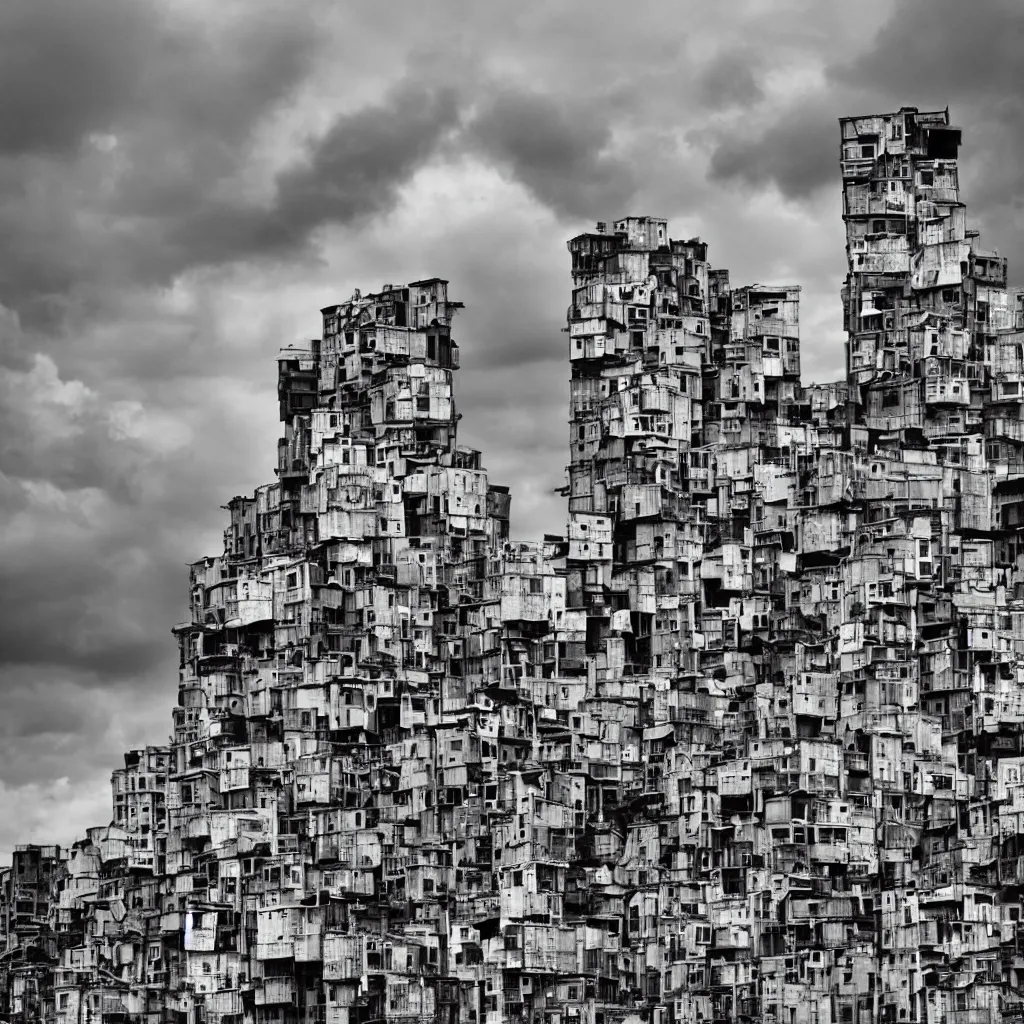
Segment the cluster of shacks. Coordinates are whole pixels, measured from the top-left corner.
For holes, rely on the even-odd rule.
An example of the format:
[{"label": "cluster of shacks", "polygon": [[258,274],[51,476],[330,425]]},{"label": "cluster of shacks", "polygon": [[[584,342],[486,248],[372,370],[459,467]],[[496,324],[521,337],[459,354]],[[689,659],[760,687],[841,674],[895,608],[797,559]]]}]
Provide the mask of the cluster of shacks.
[{"label": "cluster of shacks", "polygon": [[322,337],[279,358],[280,439],[276,482],[231,501],[223,553],[191,566],[191,619],[175,627],[181,671],[170,745],[131,751],[113,777],[113,820],[68,848],[21,846],[0,881],[0,1017],[60,1024],[649,1024],[751,1022],[766,1024],[987,1024],[1015,1018],[1024,1000],[1020,918],[1024,893],[1024,497],[1024,302],[1006,286],[1006,261],[979,248],[958,196],[956,130],[945,112],[896,114],[842,120],[842,171],[849,271],[843,295],[848,340],[845,382],[802,386],[797,286],[733,286],[699,239],[671,240],[664,219],[628,218],[572,239],[570,455],[567,534],[528,544],[509,541],[509,490],[489,483],[478,452],[456,444],[454,303],[440,278],[391,287],[324,309]]}]

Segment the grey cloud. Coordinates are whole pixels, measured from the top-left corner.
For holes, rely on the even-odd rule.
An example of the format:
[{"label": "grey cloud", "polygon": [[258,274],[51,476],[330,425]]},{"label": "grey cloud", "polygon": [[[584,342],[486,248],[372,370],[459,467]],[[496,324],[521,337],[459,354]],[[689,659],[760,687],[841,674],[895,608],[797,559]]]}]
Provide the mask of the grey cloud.
[{"label": "grey cloud", "polygon": [[889,20],[881,26],[874,41],[849,61],[837,62],[829,71],[834,81],[891,95],[898,104],[918,105],[929,109],[991,97],[1014,96],[1016,100],[1024,83],[1024,68],[1020,56],[1024,38],[1024,7],[1016,0],[977,0],[973,3],[962,3],[957,0],[908,0],[895,6]]},{"label": "grey cloud", "polygon": [[[39,538],[54,546],[49,552],[39,545],[30,564],[4,572],[4,585],[0,598],[0,665],[60,666],[95,675],[96,685],[108,687],[117,680],[136,679],[168,657],[174,645],[168,629],[181,615],[185,585],[182,565],[168,556],[169,552],[129,549],[138,562],[134,572],[126,572],[115,563],[119,555],[116,539],[91,536],[87,539],[102,542],[95,547],[82,545],[81,550],[62,550],[59,539],[47,530]],[[133,595],[143,600],[142,607],[124,608],[125,599]]]},{"label": "grey cloud", "polygon": [[378,104],[338,117],[326,133],[309,145],[306,156],[277,175],[274,196],[268,207],[255,204],[230,204],[214,199],[198,205],[184,221],[171,227],[168,242],[172,270],[199,263],[216,263],[264,255],[288,256],[304,244],[315,229],[329,224],[348,225],[378,216],[394,205],[400,189],[433,152],[458,119],[458,108],[453,91],[425,92],[403,83]]},{"label": "grey cloud", "polygon": [[[565,287],[571,259],[560,234],[522,237],[506,225],[475,225],[449,239],[444,249],[445,275],[458,285],[458,297],[467,296],[467,308],[455,325],[467,343],[463,364],[468,370],[484,366],[488,371],[519,370],[554,361],[563,365],[568,346],[567,336],[561,333],[569,300]],[[532,392],[519,396],[527,402],[531,399]],[[568,367],[561,365],[560,372],[568,373]],[[522,389],[527,390],[526,380],[521,380]]]},{"label": "grey cloud", "polygon": [[0,471],[0,513],[5,518],[25,510],[28,506],[28,500],[24,490],[16,480]]},{"label": "grey cloud", "polygon": [[[760,97],[756,54],[749,54],[726,18],[694,18],[691,28],[714,32],[722,47],[706,67],[684,58],[684,45],[649,19],[636,18],[610,33],[581,11],[533,8],[502,37],[487,9],[457,4],[448,9],[463,33],[451,36],[440,17],[397,44],[394,64],[406,78],[379,104],[345,115],[272,181],[264,202],[252,198],[253,135],[294,93],[321,55],[360,66],[360,28],[378,43],[395,33],[387,20],[371,14],[343,21],[328,6],[218,5],[212,16],[145,0],[90,0],[66,6],[58,0],[15,0],[2,37],[16,58],[4,65],[10,94],[26,98],[0,126],[13,157],[0,167],[0,300],[15,306],[33,326],[51,327],[67,314],[68,294],[165,284],[190,269],[249,259],[292,259],[310,255],[309,238],[324,224],[356,227],[389,210],[403,184],[452,135],[467,100],[480,107],[450,153],[465,147],[498,166],[564,219],[590,220],[627,207],[640,191],[633,151],[656,152],[683,177],[690,162],[672,146],[668,128],[677,106],[672,97],[689,89],[688,120],[714,109],[752,103]],[[594,61],[629,61],[629,73],[616,66],[596,89],[565,61],[564,34],[571,34]],[[492,51],[500,68],[513,52],[536,89],[495,79]],[[758,31],[784,42],[788,17],[751,12]],[[78,145],[96,131],[113,131],[119,142],[111,155]],[[722,177],[736,176],[737,153],[725,144],[716,163]],[[783,159],[759,152],[771,166],[768,172],[790,182],[794,170]],[[71,69],[69,75],[52,75],[53,65]]]},{"label": "grey cloud", "polygon": [[[633,162],[615,151],[617,125],[641,108],[646,79],[610,87],[609,96],[524,91],[522,85],[496,84],[471,45],[455,67],[437,70],[441,42],[428,31],[405,55],[405,77],[379,103],[342,115],[271,181],[263,202],[237,180],[252,163],[252,134],[290,97],[320,51],[318,6],[287,18],[268,8],[244,8],[201,33],[199,22],[143,0],[94,0],[74,6],[80,12],[98,11],[94,22],[84,14],[60,21],[57,0],[43,0],[39,7],[21,2],[6,38],[55,47],[73,47],[80,19],[81,51],[70,61],[79,94],[71,98],[36,87],[37,70],[11,65],[11,87],[20,74],[38,109],[14,113],[16,123],[45,123],[46,138],[34,141],[14,124],[10,129],[12,157],[0,169],[0,300],[18,309],[30,326],[51,328],[66,316],[68,294],[166,284],[188,269],[254,259],[295,259],[312,254],[308,244],[318,228],[332,224],[356,228],[391,209],[402,186],[448,140],[453,157],[466,148],[499,167],[562,218],[585,218],[625,208],[638,192]],[[639,28],[624,35],[628,51],[658,56],[675,66],[680,46]],[[757,84],[736,74],[719,84],[739,102],[754,94]],[[86,135],[110,130],[119,140],[110,154],[78,145]],[[473,100],[480,107],[465,131],[459,135],[460,107]],[[331,46],[334,60],[359,46],[349,33]],[[490,20],[476,18],[474,31],[490,30]],[[596,42],[591,26],[580,26],[592,43]],[[52,41],[47,42],[51,22],[58,24]]]},{"label": "grey cloud", "polygon": [[188,16],[183,10],[151,0],[93,0],[69,3],[64,0],[11,0],[0,6],[0,89],[6,100],[0,124],[0,154],[71,154],[88,134],[151,126],[195,148],[197,142],[228,141],[247,135],[254,118],[290,88],[307,68],[315,36],[313,23],[269,6],[247,9],[244,16],[218,25]]},{"label": "grey cloud", "polygon": [[613,143],[610,119],[603,117],[598,103],[560,101],[552,97],[501,88],[484,102],[468,131],[468,141],[480,154],[503,168],[557,214],[565,218],[591,218],[595,212],[626,206],[638,190],[635,175],[629,163],[610,152]]},{"label": "grey cloud", "polygon": [[44,736],[71,735],[83,724],[83,719],[92,725],[89,705],[81,706],[86,702],[75,702],[65,699],[50,705],[40,704],[31,686],[24,682],[20,685],[14,684],[5,688],[4,699],[4,714],[0,721],[0,733],[5,745],[20,739],[33,739]]},{"label": "grey cloud", "polygon": [[521,538],[538,537],[545,532],[564,533],[566,518],[565,499],[553,490],[563,485],[568,437],[566,418],[568,391],[566,376],[549,372],[531,387],[517,380],[514,371],[469,373],[460,384],[460,393],[471,395],[473,400],[459,404],[466,417],[460,427],[460,442],[481,449],[492,482],[512,487],[511,532]]},{"label": "grey cloud", "polygon": [[23,343],[24,339],[19,318],[15,312],[0,304],[0,366],[23,373],[30,371],[33,363],[33,354],[28,351]]},{"label": "grey cloud", "polygon": [[147,42],[154,28],[154,9],[145,3],[128,0],[101,0],[89,4],[67,3],[56,0],[12,0],[0,6],[0,92],[4,97],[4,113],[0,120],[0,153],[59,153],[74,150],[87,132],[109,129],[132,101],[133,88],[143,72]]},{"label": "grey cloud", "polygon": [[772,119],[768,126],[750,135],[745,122],[717,145],[710,156],[709,175],[712,180],[724,183],[737,182],[755,189],[774,185],[786,199],[804,200],[823,187],[836,185],[838,124],[837,105],[834,100],[807,100]]},{"label": "grey cloud", "polygon": [[312,149],[308,161],[284,172],[278,179],[278,218],[283,222],[296,224],[299,231],[306,232],[320,223],[346,223],[358,217],[371,217],[388,208],[395,201],[397,189],[429,158],[447,132],[458,122],[458,106],[455,92],[447,87],[431,93],[405,82],[380,105],[340,118]]},{"label": "grey cloud", "polygon": [[138,452],[129,444],[112,447],[109,437],[96,431],[59,439],[45,444],[29,437],[27,444],[19,444],[16,438],[26,439],[21,432],[12,429],[8,410],[0,405],[0,471],[19,478],[31,478],[41,473],[47,481],[62,490],[76,490],[88,487],[99,487],[121,505],[133,505],[138,501],[137,484]]},{"label": "grey cloud", "polygon": [[[158,281],[183,267],[153,242],[235,176],[250,156],[252,135],[268,113],[281,105],[308,70],[318,41],[312,21],[269,6],[205,22],[174,6],[141,0],[16,0],[0,6],[0,88],[6,100],[0,119],[0,301],[20,312],[28,325],[49,326],[63,319],[68,294],[99,281],[110,287]],[[96,135],[108,135],[115,148],[102,152],[84,141]]]},{"label": "grey cloud", "polygon": [[757,52],[745,48],[737,50],[727,50],[716,53],[701,70],[698,79],[697,92],[702,102],[708,109],[718,110],[734,107],[748,107],[763,100],[764,93],[754,71],[761,71],[761,61]]},{"label": "grey cloud", "polygon": [[[255,258],[295,258],[320,226],[361,224],[387,211],[396,202],[399,191],[457,123],[458,109],[453,92],[444,89],[431,93],[403,84],[378,104],[338,117],[327,132],[308,144],[304,153],[276,176],[270,201],[234,199],[212,186],[211,175],[201,173],[190,179],[188,166],[175,173],[156,171],[145,185],[129,185],[126,196],[118,194],[103,221],[104,198],[94,196],[95,214],[82,229],[79,212],[70,205],[44,211],[42,195],[27,217],[23,204],[0,201],[0,225],[11,228],[7,241],[9,276],[0,275],[0,299],[19,311],[31,326],[52,318],[51,296],[99,279],[105,288],[130,282],[136,286],[164,285],[187,269]],[[50,220],[48,244],[38,251],[20,242]],[[143,173],[136,167],[128,172],[129,182]],[[245,154],[237,151],[231,159],[239,162]],[[107,258],[96,261],[97,251]]]},{"label": "grey cloud", "polygon": [[[168,730],[166,713],[155,714],[157,704],[152,695],[152,688],[118,685],[104,692],[95,680],[83,685],[82,675],[55,668],[44,672],[49,700],[40,701],[40,669],[29,666],[15,666],[7,669],[4,690],[4,713],[0,722],[0,794],[5,787],[21,786],[71,775],[77,780],[96,771],[100,788],[107,784],[111,770],[119,766],[121,749],[125,739],[134,747],[165,740]],[[164,680],[166,698],[172,701],[177,679],[172,675]],[[100,815],[110,815],[108,806]]]},{"label": "grey cloud", "polygon": [[143,457],[141,448],[129,439],[123,439],[117,444],[112,443],[114,430],[107,402],[78,381],[68,384],[61,380],[53,363],[41,357],[26,371],[14,370],[0,371],[0,472],[12,479],[30,480],[44,479],[61,491],[99,488],[123,505],[135,501],[137,479]]},{"label": "grey cloud", "polygon": [[[30,374],[0,369],[0,501],[7,515],[0,536],[3,584],[0,588],[0,668],[34,665],[47,672],[56,666],[93,676],[89,684],[106,688],[120,680],[151,678],[159,665],[166,679],[174,679],[174,642],[168,628],[181,618],[187,598],[187,561],[219,551],[223,497],[252,487],[254,474],[250,466],[223,459],[224,450],[247,453],[251,436],[261,437],[267,450],[272,442],[248,422],[228,416],[215,396],[222,392],[216,381],[178,382],[168,394],[154,386],[153,401],[140,410],[143,431],[131,422],[132,407],[119,407],[75,380],[62,380],[51,362],[40,358]],[[187,420],[194,405],[212,410],[203,423],[219,443],[211,445],[196,431],[190,444],[187,431],[176,444],[161,431],[170,407]]]},{"label": "grey cloud", "polygon": [[[187,513],[159,500],[126,512],[112,503],[105,503],[103,520],[76,523],[72,512],[55,513],[31,503],[17,511],[34,519],[30,529],[23,523],[20,550],[6,549],[0,600],[0,671],[5,675],[15,666],[35,666],[44,676],[56,667],[75,674],[83,686],[107,689],[120,684],[173,686],[177,663],[175,642],[169,629],[186,616],[188,562],[221,551],[218,534],[223,525],[220,506],[228,495],[252,488],[230,487],[239,481],[212,477],[204,466],[191,473],[180,464],[163,467],[175,481],[188,480],[195,507]],[[251,471],[231,475],[252,478]]]}]

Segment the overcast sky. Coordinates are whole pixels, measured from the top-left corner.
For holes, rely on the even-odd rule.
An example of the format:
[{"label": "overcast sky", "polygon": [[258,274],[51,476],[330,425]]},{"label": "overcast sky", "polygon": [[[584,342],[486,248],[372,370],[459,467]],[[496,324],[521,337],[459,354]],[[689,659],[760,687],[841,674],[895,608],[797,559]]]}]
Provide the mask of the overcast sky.
[{"label": "overcast sky", "polygon": [[67,842],[110,817],[109,775],[125,749],[167,740],[178,673],[171,626],[186,615],[188,561],[221,551],[222,503],[272,479],[277,423],[275,355],[279,347],[319,333],[318,308],[387,283],[441,275],[466,308],[454,325],[464,368],[456,375],[461,441],[482,449],[493,481],[513,485],[513,534],[521,539],[564,529],[562,485],[567,454],[567,343],[561,329],[570,295],[566,238],[631,212],[669,217],[673,236],[706,238],[713,266],[730,268],[733,281],[802,284],[804,381],[829,380],[842,373],[841,284],[845,270],[838,170],[839,116],[947,106],[964,133],[960,178],[973,225],[1010,260],[1013,284],[1024,264],[1020,179],[1024,4],[956,0],[856,3],[734,0],[370,3],[135,0],[5,0],[0,6],[0,564],[0,660],[0,864],[15,842]]}]

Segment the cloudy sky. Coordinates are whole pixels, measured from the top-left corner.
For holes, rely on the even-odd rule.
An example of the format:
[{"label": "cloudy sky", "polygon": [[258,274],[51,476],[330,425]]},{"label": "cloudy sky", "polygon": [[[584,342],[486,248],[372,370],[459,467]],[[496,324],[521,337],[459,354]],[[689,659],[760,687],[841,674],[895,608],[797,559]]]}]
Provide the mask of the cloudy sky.
[{"label": "cloudy sky", "polygon": [[1023,8],[1019,2],[715,0],[345,3],[308,0],[8,0],[0,5],[0,506],[0,864],[14,842],[69,842],[88,825],[109,822],[109,775],[124,749],[167,740],[176,689],[176,650],[169,628],[185,615],[188,561],[221,551],[222,503],[272,478],[276,435],[276,349],[317,334],[319,307],[386,283],[442,275],[467,309],[459,316],[461,441],[483,449],[493,481],[513,485],[513,534],[522,538],[561,531],[568,371],[562,326],[569,297],[567,237],[631,212],[669,217],[674,236],[707,238],[713,264],[730,268],[734,281],[802,284],[804,380],[838,377],[842,361],[840,289],[844,262],[837,155],[840,115],[947,106],[965,131],[961,178],[974,225],[1010,260],[1013,284],[1024,266],[1020,176]]}]

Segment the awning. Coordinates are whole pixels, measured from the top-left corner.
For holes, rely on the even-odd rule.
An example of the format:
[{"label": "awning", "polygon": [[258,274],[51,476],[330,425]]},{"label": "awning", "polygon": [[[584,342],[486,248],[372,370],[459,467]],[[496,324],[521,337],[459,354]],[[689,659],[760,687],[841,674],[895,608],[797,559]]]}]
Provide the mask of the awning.
[{"label": "awning", "polygon": [[663,739],[674,734],[674,726],[671,722],[665,724],[657,725],[650,727],[644,729],[643,737],[644,741],[654,741]]}]

